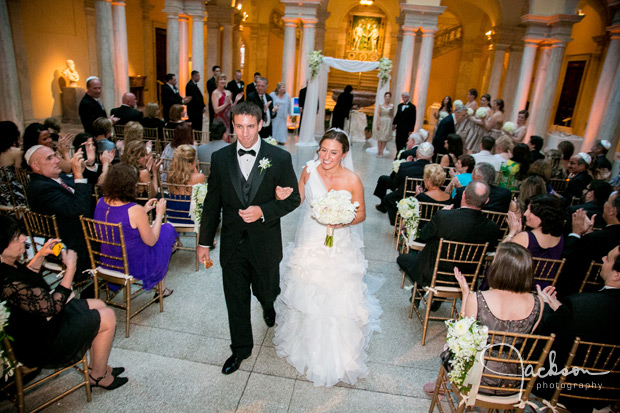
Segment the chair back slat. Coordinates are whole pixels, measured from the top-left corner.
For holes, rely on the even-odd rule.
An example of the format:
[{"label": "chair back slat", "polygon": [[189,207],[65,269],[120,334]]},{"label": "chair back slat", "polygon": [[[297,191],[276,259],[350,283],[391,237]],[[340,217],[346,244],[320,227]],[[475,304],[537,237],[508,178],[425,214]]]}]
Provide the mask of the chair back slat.
[{"label": "chair back slat", "polygon": [[604,286],[604,282],[600,275],[601,274],[602,264],[592,261],[587,271],[584,279],[580,288],[579,292],[590,292],[600,290]]},{"label": "chair back slat", "polygon": [[540,258],[533,257],[532,260],[534,274],[533,279],[534,283],[533,290],[535,293],[535,285],[539,284],[543,287],[549,285],[555,286],[565,263],[566,259],[559,260]]},{"label": "chair back slat", "polygon": [[143,132],[143,137],[150,140],[157,140],[159,139],[158,132],[158,128],[145,128],[147,127],[143,128],[144,134]]},{"label": "chair back slat", "polygon": [[125,125],[114,125],[114,135],[117,139],[121,139],[124,138],[124,133]]},{"label": "chair back slat", "polygon": [[203,131],[193,130],[193,136],[198,145],[206,143],[209,141],[209,135],[208,131]]},{"label": "chair back slat", "polygon": [[435,213],[447,205],[444,204],[424,202],[419,202],[420,214],[420,222],[429,222],[432,218]]},{"label": "chair back slat", "polygon": [[163,195],[166,200],[166,221],[171,223],[187,225],[194,225],[194,222],[189,215],[189,212],[191,203],[192,185],[182,185],[166,183],[162,183],[162,189]]},{"label": "chair back slat", "polygon": [[[129,275],[128,261],[123,232],[122,223],[116,223],[118,224],[103,222],[81,216],[80,218],[90,257],[92,268],[102,267],[112,269],[123,273]],[[118,251],[118,254],[113,254],[101,251],[103,250],[110,251]],[[102,248],[104,245],[109,248]]]},{"label": "chair back slat", "polygon": [[431,282],[431,289],[437,286],[460,287],[454,275],[453,269],[456,265],[461,271],[463,276],[466,278],[472,290],[476,284],[484,256],[488,247],[488,243],[482,244],[466,243],[446,240],[442,238],[439,244],[432,281]]},{"label": "chair back slat", "polygon": [[416,195],[416,188],[418,185],[424,187],[424,180],[420,178],[418,178],[406,177],[406,179],[404,191],[403,198],[405,198]]},{"label": "chair back slat", "polygon": [[40,246],[35,241],[35,237],[40,237],[45,238],[45,240],[52,238],[60,238],[59,231],[55,215],[47,215],[38,213],[28,210],[24,211],[24,220],[27,232],[32,241],[32,245],[36,254],[38,251]]},{"label": "chair back slat", "polygon": [[567,179],[550,179],[549,182],[554,191],[558,193],[562,193],[566,190],[569,180]]}]

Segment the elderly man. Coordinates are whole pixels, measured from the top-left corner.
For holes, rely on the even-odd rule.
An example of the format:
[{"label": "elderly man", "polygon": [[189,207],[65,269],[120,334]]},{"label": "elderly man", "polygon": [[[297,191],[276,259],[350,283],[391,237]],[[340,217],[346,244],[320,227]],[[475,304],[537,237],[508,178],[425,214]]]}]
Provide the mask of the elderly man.
[{"label": "elderly man", "polygon": [[124,125],[131,121],[140,122],[143,118],[143,113],[135,108],[137,103],[136,96],[132,93],[125,93],[122,97],[122,103],[120,107],[111,109],[111,114],[119,119],[116,123],[116,125]]},{"label": "elderly man", "polygon": [[268,80],[263,77],[259,77],[255,82],[256,86],[255,92],[248,93],[246,101],[254,104],[259,107],[261,111],[263,124],[260,133],[261,138],[266,138],[271,136],[272,132],[272,120],[277,116],[278,106],[273,107],[273,99],[267,92]]},{"label": "elderly man", "polygon": [[410,133],[414,131],[416,120],[416,107],[410,101],[410,96],[409,92],[402,92],[401,96],[402,102],[398,105],[392,125],[396,132],[396,148],[397,152],[405,148]]},{"label": "elderly man", "polygon": [[[495,246],[501,235],[499,227],[491,220],[485,217],[481,211],[483,205],[487,202],[490,191],[489,185],[483,181],[472,181],[466,187],[461,207],[453,210],[441,210],[435,213],[430,222],[423,227],[417,240],[426,244],[421,252],[413,251],[408,254],[401,254],[397,259],[398,265],[412,281],[417,282],[419,286],[428,286],[431,282],[440,240],[474,243],[489,243],[491,249]],[[431,310],[435,311],[440,307],[440,302],[434,302]],[[452,271],[452,268],[444,268],[444,271]]]},{"label": "elderly man", "polygon": [[480,150],[478,153],[472,154],[472,156],[476,162],[476,165],[483,162],[491,164],[496,171],[500,171],[502,163],[502,159],[492,154],[493,149],[495,145],[495,139],[491,136],[483,136],[480,146]]},{"label": "elderly man", "polygon": [[570,204],[573,197],[582,197],[583,191],[592,180],[592,177],[587,173],[587,169],[593,159],[586,153],[582,152],[570,157],[568,165],[569,181],[563,195],[566,201]]},{"label": "elderly man", "polygon": [[80,102],[78,112],[85,132],[93,136],[94,136],[93,123],[98,117],[107,117],[105,109],[100,99],[102,88],[101,80],[95,76],[87,78],[86,85],[87,89],[85,94]]},{"label": "elderly man", "polygon": [[433,145],[435,149],[435,153],[446,154],[447,152],[444,145],[448,135],[456,132],[457,125],[467,117],[467,108],[463,105],[455,105],[453,113],[445,117],[439,124],[433,138]]},{"label": "elderly man", "polygon": [[[490,188],[490,192],[488,201],[483,207],[484,210],[507,213],[508,211],[512,197],[511,191],[506,188],[499,187],[494,184],[496,180],[496,175],[494,167],[490,163],[482,162],[475,165],[472,176],[472,180],[480,180],[486,182]],[[456,193],[453,202],[455,208],[460,208],[465,187],[460,187],[456,189]]]}]

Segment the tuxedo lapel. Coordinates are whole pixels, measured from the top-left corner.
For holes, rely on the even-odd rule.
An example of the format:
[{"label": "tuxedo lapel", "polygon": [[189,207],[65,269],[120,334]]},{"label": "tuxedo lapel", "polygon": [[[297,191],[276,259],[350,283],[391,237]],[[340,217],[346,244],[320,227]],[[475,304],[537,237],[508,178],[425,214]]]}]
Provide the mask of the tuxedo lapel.
[{"label": "tuxedo lapel", "polygon": [[263,170],[259,170],[259,163],[262,158],[270,159],[267,152],[268,152],[267,143],[263,141],[261,144],[261,147],[258,153],[249,178],[251,182],[251,186],[249,200],[250,205],[256,194],[258,190],[267,171],[267,167]]},{"label": "tuxedo lapel", "polygon": [[230,146],[231,150],[228,151],[229,162],[228,160],[230,174],[232,183],[236,193],[240,201],[245,205],[245,199],[244,201],[243,191],[241,187],[242,176],[236,154],[236,144],[231,144]]}]

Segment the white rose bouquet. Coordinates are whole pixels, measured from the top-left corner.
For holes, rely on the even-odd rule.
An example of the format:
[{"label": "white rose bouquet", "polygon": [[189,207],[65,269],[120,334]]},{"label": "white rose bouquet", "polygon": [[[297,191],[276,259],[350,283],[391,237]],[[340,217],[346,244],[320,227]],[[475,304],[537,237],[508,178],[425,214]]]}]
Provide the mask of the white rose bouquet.
[{"label": "white rose bouquet", "polygon": [[458,387],[461,392],[468,393],[470,388],[464,384],[467,375],[474,363],[477,354],[483,350],[487,344],[488,332],[488,328],[482,325],[472,317],[465,317],[458,320],[450,320],[444,321],[448,329],[446,340],[448,348],[451,354],[451,358],[448,362],[452,368],[448,375],[451,382]]},{"label": "white rose bouquet", "polygon": [[440,111],[439,113],[439,117],[438,121],[441,121],[442,120],[450,114],[446,111]]},{"label": "white rose bouquet", "polygon": [[393,161],[393,169],[394,173],[398,173],[401,162],[402,163],[407,161],[403,159],[397,159]]},{"label": "white rose bouquet", "polygon": [[[7,381],[9,377],[13,376],[15,369],[19,366],[18,362],[16,366],[10,361],[7,354],[5,353],[3,345],[0,349],[0,355],[2,366],[2,375],[4,376],[4,380]],[[8,323],[10,313],[6,305],[6,301],[0,303],[0,340],[3,340],[5,337],[12,341],[12,337],[8,336],[5,331],[5,328]]]},{"label": "white rose bouquet", "polygon": [[509,122],[505,122],[502,128],[503,131],[510,135],[512,135],[515,133],[516,129],[516,125],[512,122],[508,121]]},{"label": "white rose bouquet", "polygon": [[458,100],[458,99],[453,102],[453,107],[462,106],[463,104],[462,100]]},{"label": "white rose bouquet", "polygon": [[474,113],[473,109],[471,108],[467,108],[467,114],[468,116],[472,116]]},{"label": "white rose bouquet", "polygon": [[406,236],[409,245],[418,237],[418,229],[420,217],[419,202],[415,197],[409,197],[400,200],[397,205],[398,211],[401,216],[404,220],[404,226],[406,229]]},{"label": "white rose bouquet", "polygon": [[489,109],[485,107],[481,107],[477,109],[475,114],[476,118],[481,118],[479,119],[485,118],[487,117]]},{"label": "white rose bouquet", "polygon": [[195,226],[195,230],[197,231],[200,225],[201,221],[204,202],[207,193],[208,185],[207,183],[200,183],[192,186],[192,191],[189,214],[194,222]]},{"label": "white rose bouquet", "polygon": [[308,59],[308,63],[311,73],[311,79],[315,79],[313,78],[318,74],[321,63],[322,64],[324,56],[321,54],[322,50],[317,50],[319,51],[314,51],[309,54]]},{"label": "white rose bouquet", "polygon": [[318,222],[327,226],[327,233],[324,246],[333,247],[333,229],[332,225],[349,224],[355,219],[356,211],[359,206],[358,201],[351,203],[351,194],[346,191],[340,191],[330,190],[327,194],[311,203],[312,215]]}]

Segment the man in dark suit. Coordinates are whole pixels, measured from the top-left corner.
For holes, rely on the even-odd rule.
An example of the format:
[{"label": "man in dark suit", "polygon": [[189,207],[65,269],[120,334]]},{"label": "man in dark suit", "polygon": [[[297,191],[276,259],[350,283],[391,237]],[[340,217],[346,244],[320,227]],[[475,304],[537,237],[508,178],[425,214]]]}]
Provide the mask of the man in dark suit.
[{"label": "man in dark suit", "polygon": [[85,132],[93,136],[94,136],[93,125],[94,120],[100,117],[107,117],[105,109],[100,99],[102,87],[101,81],[96,77],[89,77],[86,82],[87,90],[85,94],[80,102],[78,112]]},{"label": "man in dark suit", "polygon": [[[253,345],[250,308],[251,291],[263,306],[263,316],[268,327],[272,327],[275,322],[274,301],[279,293],[279,264],[282,258],[282,243],[280,227],[280,218],[294,210],[301,201],[297,181],[289,153],[275,146],[264,143],[257,133],[262,126],[261,111],[253,103],[243,102],[233,106],[232,114],[238,139],[236,144],[232,144],[214,153],[211,160],[211,168],[208,182],[209,188],[205,201],[201,223],[198,256],[201,262],[208,262],[222,212],[223,222],[221,233],[220,260],[223,273],[224,294],[226,299],[231,337],[232,356],[226,361],[222,369],[222,374],[230,374],[238,369],[242,361],[251,355]],[[289,187],[293,192],[285,200],[277,200],[275,192],[277,187]]]},{"label": "man in dark suit", "polygon": [[[430,222],[423,227],[417,241],[427,244],[421,252],[413,251],[408,254],[400,254],[397,260],[398,265],[412,281],[417,282],[419,286],[428,286],[431,282],[440,240],[442,239],[453,241],[472,243],[489,243],[489,247],[492,251],[501,235],[499,227],[491,220],[485,217],[481,211],[483,205],[487,202],[490,190],[489,185],[482,181],[471,181],[465,190],[461,208],[453,210],[440,210],[434,214]],[[452,268],[442,270],[451,272]],[[433,310],[439,309],[437,304]]]},{"label": "man in dark suit", "polygon": [[[601,276],[605,284],[602,290],[596,292],[576,294],[565,298],[560,302],[554,295],[554,287],[548,287],[540,293],[546,303],[541,322],[534,333],[543,335],[556,334],[552,349],[555,353],[554,363],[558,371],[563,367],[574,340],[577,336],[583,341],[616,345],[620,345],[620,330],[617,326],[617,318],[620,311],[620,256],[619,247],[615,246],[604,258]],[[610,396],[598,386],[611,386],[611,380],[615,380],[614,386],[619,386],[617,375],[593,375],[579,372],[569,381],[596,383],[596,389],[585,390],[575,386],[569,390],[584,396],[597,397]],[[595,401],[561,398],[560,402],[573,412],[590,412],[593,407],[602,408]],[[547,398],[556,389],[552,385],[560,378],[556,375],[539,378],[533,391],[536,395]],[[617,393],[611,397],[617,399]],[[583,354],[577,353],[578,358]]]},{"label": "man in dark suit", "polygon": [[254,81],[246,86],[246,96],[254,92],[256,92],[256,83],[261,76],[262,75],[258,72],[255,72],[254,75]]},{"label": "man in dark suit", "polygon": [[585,210],[589,218],[596,215],[594,225],[597,228],[603,228],[606,224],[604,218],[604,205],[609,198],[612,191],[612,187],[608,182],[601,180],[593,180],[586,186],[585,190],[584,199],[585,203],[572,206],[569,206],[566,210],[566,214],[565,235],[570,232],[572,225],[572,216],[577,210],[581,209]]},{"label": "man in dark suit", "polygon": [[[236,70],[234,79],[227,84],[226,89],[230,91],[232,95],[232,101],[234,102],[237,95],[240,94],[244,95],[244,83],[242,79],[242,73],[240,70]],[[240,102],[244,101],[244,96],[238,101]]]},{"label": "man in dark suit", "polygon": [[[512,196],[511,191],[506,188],[499,187],[493,184],[496,176],[494,166],[486,162],[482,162],[475,165],[472,175],[472,180],[481,180],[487,183],[490,188],[490,192],[488,202],[481,208],[490,211],[506,213],[509,209]],[[456,189],[456,193],[453,202],[454,208],[460,208],[465,187],[460,187]]]},{"label": "man in dark suit", "polygon": [[277,116],[278,106],[273,107],[273,100],[271,96],[266,93],[268,82],[266,78],[260,77],[256,81],[256,91],[248,94],[247,101],[254,104],[259,107],[261,111],[263,124],[260,133],[261,138],[266,138],[272,135],[272,120]]},{"label": "man in dark suit", "polygon": [[207,89],[207,93],[208,95],[207,100],[209,111],[209,118],[211,124],[215,113],[211,101],[211,97],[213,92],[217,87],[217,79],[221,73],[221,68],[215,64],[212,69],[213,76],[208,80],[206,85]]},{"label": "man in dark suit", "polygon": [[416,121],[416,106],[409,102],[410,96],[409,92],[403,92],[401,95],[402,101],[397,108],[397,112],[394,117],[392,126],[396,131],[396,150],[397,152],[406,147],[408,136],[414,129]]},{"label": "man in dark suit", "polygon": [[433,145],[435,149],[435,153],[445,154],[447,151],[444,145],[448,135],[456,132],[456,125],[463,121],[467,115],[467,108],[461,105],[455,107],[453,113],[445,117],[439,124],[433,138]]},{"label": "man in dark suit", "polygon": [[131,121],[140,122],[143,118],[143,113],[135,108],[136,106],[136,96],[132,93],[125,93],[122,97],[122,105],[117,108],[113,108],[110,114],[118,118],[119,118],[115,125],[124,125]]},{"label": "man in dark suit", "polygon": [[592,180],[592,177],[587,173],[587,169],[591,162],[591,158],[588,154],[581,152],[569,158],[568,168],[569,176],[569,181],[563,195],[567,204],[571,202],[573,197],[582,197],[583,191]]},{"label": "man in dark suit", "polygon": [[544,141],[542,137],[536,135],[532,135],[529,142],[530,152],[530,162],[532,163],[539,159],[545,160],[545,155],[541,151],[544,144]]},{"label": "man in dark suit", "polygon": [[300,88],[298,103],[299,103],[300,113],[300,120],[299,125],[301,125],[301,121],[303,117],[303,111],[305,104],[306,97],[307,91],[307,82],[306,80],[306,84],[301,90]]},{"label": "man in dark suit", "polygon": [[200,81],[200,73],[195,70],[191,72],[191,78],[187,83],[185,92],[187,97],[191,97],[191,100],[187,104],[187,113],[189,121],[192,123],[192,129],[202,131],[203,125],[203,114],[205,111],[205,104],[203,95],[197,83]]},{"label": "man in dark suit", "polygon": [[163,115],[165,122],[169,122],[169,116],[170,109],[173,105],[178,104],[185,104],[191,100],[191,97],[182,98],[179,93],[177,86],[177,79],[175,74],[169,73],[166,76],[166,82],[161,88],[161,97],[163,109]]},{"label": "man in dark suit", "polygon": [[607,154],[611,145],[610,141],[604,140],[597,140],[592,147],[592,154],[597,163],[597,167],[599,170],[606,169],[611,173],[612,166],[611,162],[607,159]]}]

